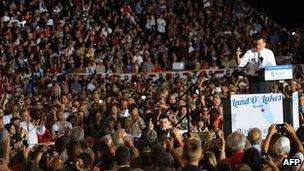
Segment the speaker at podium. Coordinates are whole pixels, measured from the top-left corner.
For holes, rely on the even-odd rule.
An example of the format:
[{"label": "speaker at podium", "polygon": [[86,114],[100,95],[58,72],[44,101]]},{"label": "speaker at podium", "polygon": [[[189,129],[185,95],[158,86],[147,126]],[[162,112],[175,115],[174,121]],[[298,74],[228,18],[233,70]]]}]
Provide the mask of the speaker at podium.
[{"label": "speaker at podium", "polygon": [[293,79],[293,66],[291,65],[279,65],[275,66],[265,66],[265,68],[263,68],[257,71],[253,70],[254,67],[248,66],[247,67],[242,69],[240,74],[248,78],[249,84],[249,92],[254,94],[255,93],[267,93],[271,92],[271,83],[276,80],[286,80]]}]

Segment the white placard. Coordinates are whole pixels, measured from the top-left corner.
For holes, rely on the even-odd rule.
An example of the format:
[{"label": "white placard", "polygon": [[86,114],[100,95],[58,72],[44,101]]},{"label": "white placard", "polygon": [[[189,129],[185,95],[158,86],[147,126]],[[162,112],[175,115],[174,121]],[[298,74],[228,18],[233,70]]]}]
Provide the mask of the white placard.
[{"label": "white placard", "polygon": [[262,132],[262,137],[265,138],[267,134],[269,126],[273,123],[283,123],[283,97],[281,93],[270,93],[268,94],[255,94],[233,95],[231,97],[231,123],[232,131],[239,131],[246,135],[247,135],[249,129],[255,127],[259,128]]},{"label": "white placard", "polygon": [[177,71],[181,71],[185,70],[185,63],[183,62],[173,62],[172,65],[172,70]]},{"label": "white placard", "polygon": [[293,125],[293,126],[296,131],[299,127],[299,97],[298,92],[293,92],[292,95],[292,107]]},{"label": "white placard", "polygon": [[293,77],[293,69],[292,65],[279,65],[277,66],[266,66],[265,69],[265,81],[278,80],[292,79]]}]

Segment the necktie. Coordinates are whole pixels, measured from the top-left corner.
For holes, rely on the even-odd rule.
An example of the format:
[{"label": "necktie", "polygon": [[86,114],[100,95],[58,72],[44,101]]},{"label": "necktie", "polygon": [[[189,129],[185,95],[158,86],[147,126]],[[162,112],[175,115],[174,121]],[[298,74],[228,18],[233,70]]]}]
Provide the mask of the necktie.
[{"label": "necktie", "polygon": [[257,58],[258,62],[258,66],[260,69],[261,65],[261,59],[260,61],[261,56],[259,50],[258,53],[258,60]]}]

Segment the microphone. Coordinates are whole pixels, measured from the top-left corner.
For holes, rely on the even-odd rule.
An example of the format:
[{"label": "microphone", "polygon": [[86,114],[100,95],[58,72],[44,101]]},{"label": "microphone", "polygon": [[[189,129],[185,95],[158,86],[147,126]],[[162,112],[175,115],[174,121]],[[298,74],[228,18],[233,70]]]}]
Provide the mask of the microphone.
[{"label": "microphone", "polygon": [[260,57],[259,59],[261,64],[262,62],[263,64],[263,57]]}]

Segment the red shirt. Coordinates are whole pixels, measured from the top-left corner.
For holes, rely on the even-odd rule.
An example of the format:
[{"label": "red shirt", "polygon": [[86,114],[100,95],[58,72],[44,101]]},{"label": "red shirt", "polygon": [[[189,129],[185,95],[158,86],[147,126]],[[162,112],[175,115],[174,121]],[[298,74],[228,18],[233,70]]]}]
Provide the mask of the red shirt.
[{"label": "red shirt", "polygon": [[230,163],[230,164],[232,168],[236,168],[238,165],[242,163],[242,160],[244,152],[243,150],[241,151],[236,152],[230,157],[225,159]]},{"label": "red shirt", "polygon": [[126,3],[122,6],[121,10],[125,15],[129,14],[131,11],[131,7],[127,4]]},{"label": "red shirt", "polygon": [[215,128],[220,128],[223,122],[223,117],[218,117],[212,122],[212,126]]},{"label": "red shirt", "polygon": [[75,7],[76,6],[81,7],[81,0],[74,0]]},{"label": "red shirt", "polygon": [[53,138],[52,137],[51,133],[47,128],[45,132],[43,135],[38,135],[37,133],[38,138],[38,142],[41,143],[46,143],[52,141]]}]

